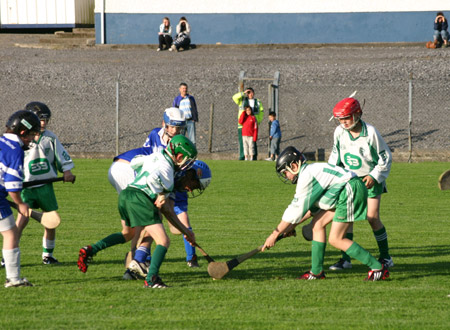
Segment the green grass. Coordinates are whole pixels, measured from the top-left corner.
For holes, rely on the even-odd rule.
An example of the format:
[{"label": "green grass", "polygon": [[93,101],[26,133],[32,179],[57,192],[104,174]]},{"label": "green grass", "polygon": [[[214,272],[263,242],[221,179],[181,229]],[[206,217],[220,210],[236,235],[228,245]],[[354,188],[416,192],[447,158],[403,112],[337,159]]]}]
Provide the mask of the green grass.
[{"label": "green grass", "polygon": [[[111,160],[94,160],[76,159],[77,182],[72,184],[55,183],[63,224],[58,228],[55,255],[62,264],[58,266],[45,266],[41,264],[42,227],[32,219],[21,240],[22,274],[34,284],[33,288],[0,289],[0,329],[59,329],[84,328],[95,329],[136,328],[269,329],[329,329],[346,328],[439,329],[450,328],[450,251],[449,236],[450,192],[437,190],[437,177],[449,167],[449,163],[394,164],[388,182],[389,193],[382,197],[381,215],[388,232],[391,251],[395,264],[389,281],[369,283],[363,281],[368,269],[355,260],[353,269],[340,273],[328,271],[325,281],[299,281],[294,278],[310,268],[310,244],[299,236],[280,241],[273,249],[257,255],[237,267],[220,281],[214,281],[206,274],[207,262],[201,257],[199,270],[186,267],[183,243],[179,236],[169,235],[172,242],[160,274],[170,288],[166,290],[143,289],[143,281],[122,281],[123,259],[129,244],[113,247],[99,253],[85,275],[77,269],[76,262],[79,248],[120,230],[116,193],[107,180],[107,171]],[[260,246],[279,221],[295,190],[295,186],[282,184],[276,176],[273,162],[208,161],[213,173],[212,183],[203,195],[190,201],[189,212],[198,243],[217,261],[225,261]],[[367,222],[355,224],[355,240],[377,256],[376,244]],[[326,268],[340,258],[340,252],[328,245],[325,261]],[[5,276],[2,268],[0,278]]]}]

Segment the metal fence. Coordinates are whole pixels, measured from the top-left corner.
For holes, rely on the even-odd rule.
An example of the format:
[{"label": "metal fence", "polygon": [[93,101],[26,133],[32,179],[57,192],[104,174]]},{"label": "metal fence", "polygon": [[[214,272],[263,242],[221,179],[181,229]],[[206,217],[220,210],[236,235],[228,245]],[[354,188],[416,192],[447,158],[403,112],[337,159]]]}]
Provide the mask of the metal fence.
[{"label": "metal fence", "polygon": [[[357,91],[356,97],[364,104],[363,119],[376,127],[394,151],[409,150],[450,151],[449,126],[450,100],[450,85],[419,79],[406,75],[404,82],[368,81],[353,85],[343,84],[328,85],[302,81],[300,76],[296,80],[284,79],[281,71],[279,95],[279,118],[283,135],[281,146],[294,145],[304,150],[331,149],[336,122],[330,121],[333,106],[341,99]],[[161,126],[163,110],[171,105],[177,87],[152,77],[147,80],[124,76],[111,76],[102,80],[102,85],[92,84],[87,72],[86,79],[75,86],[69,84],[65,77],[50,80],[46,83],[33,83],[22,81],[14,86],[14,96],[4,92],[1,96],[3,106],[0,111],[4,122],[13,111],[23,108],[30,101],[46,102],[53,111],[50,129],[54,131],[70,152],[85,153],[116,153],[116,148],[120,152],[141,146],[152,128]],[[200,152],[205,153],[234,154],[238,152],[237,132],[237,116],[238,108],[231,98],[238,90],[238,77],[227,77],[223,82],[198,85],[192,92],[197,101],[201,119],[197,126],[197,145]],[[258,149],[262,157],[266,157],[268,134],[268,116],[270,101],[268,97],[268,81],[247,81],[245,87],[254,87],[255,97],[259,98],[265,107],[265,117],[260,126]],[[118,139],[116,139],[116,109],[118,109]],[[213,120],[209,120],[214,107]]]}]

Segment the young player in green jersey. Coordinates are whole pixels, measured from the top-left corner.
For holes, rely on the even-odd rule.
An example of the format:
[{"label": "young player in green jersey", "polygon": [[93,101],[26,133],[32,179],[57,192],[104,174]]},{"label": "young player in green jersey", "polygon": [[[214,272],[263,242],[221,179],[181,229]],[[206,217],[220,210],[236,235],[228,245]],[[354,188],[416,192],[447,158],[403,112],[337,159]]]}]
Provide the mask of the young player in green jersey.
[{"label": "young player in green jersey", "polygon": [[292,146],[286,148],[280,155],[276,163],[276,171],[285,182],[290,182],[297,184],[294,198],[284,213],[282,219],[276,228],[268,237],[263,246],[262,251],[274,246],[279,235],[291,232],[294,227],[314,214],[313,219],[312,264],[311,270],[304,273],[299,279],[307,280],[324,279],[323,265],[326,242],[326,227],[328,223],[332,222],[328,240],[330,244],[336,248],[344,251],[352,257],[360,261],[371,268],[365,280],[372,281],[384,280],[389,277],[389,272],[385,265],[376,260],[371,254],[355,242],[345,237],[345,233],[352,222],[366,219],[367,207],[367,189],[361,180],[356,174],[340,167],[324,163],[307,164],[304,155]]},{"label": "young player in green jersey", "polygon": [[[47,179],[56,178],[59,172],[63,173],[64,182],[74,182],[75,178],[71,171],[74,166],[73,162],[70,156],[54,133],[46,129],[51,117],[51,111],[44,103],[38,102],[32,102],[26,105],[26,110],[29,110],[36,114],[40,120],[41,126],[41,132],[36,138],[29,150],[25,151],[24,170],[24,182]],[[21,195],[23,200],[33,209],[40,208],[45,212],[56,211],[58,206],[52,183],[47,183],[23,189]],[[44,264],[58,264],[58,260],[52,255],[55,247],[56,229],[51,229],[45,228],[42,244],[42,260]],[[16,222],[19,230],[19,238],[30,219],[19,214]]]},{"label": "young player in green jersey", "polygon": [[[334,134],[334,143],[332,151],[329,158],[328,163],[346,168],[356,173],[362,180],[368,189],[368,211],[367,218],[372,228],[379,250],[379,261],[385,264],[389,268],[395,266],[389,252],[388,239],[385,227],[380,219],[380,209],[381,195],[386,192],[386,180],[390,172],[392,160],[392,156],[389,148],[375,127],[361,120],[362,110],[359,102],[353,98],[345,98],[336,104],[333,110],[333,115],[339,122],[339,126],[336,127]],[[329,268],[332,270],[339,270],[351,268],[351,258],[344,252],[342,252],[342,258],[336,263]],[[353,239],[353,228],[351,225],[346,235],[349,239]]]},{"label": "young player in green jersey", "polygon": [[147,156],[138,156],[133,158],[130,165],[136,172],[136,176],[133,182],[120,192],[118,206],[122,221],[124,223],[122,231],[108,236],[94,244],[83,247],[79,250],[78,267],[82,272],[86,272],[89,262],[96,253],[113,245],[125,243],[133,238],[135,230],[145,230],[152,238],[156,244],[152,257],[145,284],[146,287],[157,288],[164,288],[168,286],[159,278],[159,270],[169,246],[170,241],[162,224],[160,212],[164,215],[173,226],[186,233],[185,237],[191,244],[195,245],[195,235],[181,223],[175,213],[173,204],[168,197],[174,191],[174,179],[176,172],[185,170],[191,167],[197,155],[197,150],[191,141],[182,135],[178,135],[172,138],[164,150]]}]

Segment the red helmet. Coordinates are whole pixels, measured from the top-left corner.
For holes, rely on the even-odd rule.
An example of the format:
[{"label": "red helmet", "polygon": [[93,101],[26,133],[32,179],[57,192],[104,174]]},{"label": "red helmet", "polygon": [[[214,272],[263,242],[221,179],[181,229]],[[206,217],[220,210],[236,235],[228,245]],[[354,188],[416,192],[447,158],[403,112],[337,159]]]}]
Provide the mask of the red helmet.
[{"label": "red helmet", "polygon": [[356,99],[350,97],[342,100],[338,102],[335,106],[333,110],[333,116],[338,122],[340,118],[352,117],[353,123],[351,126],[347,127],[343,124],[339,124],[343,129],[350,130],[354,128],[359,121],[362,114],[362,110],[360,104]]},{"label": "red helmet", "polygon": [[348,117],[357,113],[362,113],[362,110],[360,104],[357,99],[351,98],[345,98],[337,103],[334,108],[333,111],[333,115],[335,118],[339,118]]}]

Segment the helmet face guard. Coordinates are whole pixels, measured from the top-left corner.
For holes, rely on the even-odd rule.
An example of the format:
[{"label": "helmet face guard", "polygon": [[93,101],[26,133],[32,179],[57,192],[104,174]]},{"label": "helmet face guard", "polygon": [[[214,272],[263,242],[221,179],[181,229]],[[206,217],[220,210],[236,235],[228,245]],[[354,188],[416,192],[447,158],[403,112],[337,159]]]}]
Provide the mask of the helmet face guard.
[{"label": "helmet face guard", "polygon": [[[350,130],[354,128],[358,123],[361,117],[362,113],[362,109],[357,99],[351,98],[345,98],[336,104],[333,110],[333,114],[334,118],[338,121],[338,123],[342,128],[346,130]],[[339,119],[349,118],[350,116],[353,121],[352,125],[349,127],[345,127],[345,125],[340,122]]]},{"label": "helmet face guard", "polygon": [[[166,135],[170,137],[171,138],[176,135],[180,134],[184,134],[186,126],[186,122],[184,112],[179,109],[180,108],[170,107],[172,108],[167,108],[164,112],[163,119],[165,127],[164,131]],[[169,126],[174,127],[179,129],[174,133],[170,132],[169,131]]]},{"label": "helmet face guard", "polygon": [[[189,169],[193,165],[195,160],[197,156],[197,150],[195,146],[189,139],[182,135],[175,135],[170,141],[165,150],[171,156],[175,163],[176,167],[176,171],[183,171]],[[176,160],[177,155],[181,153],[183,155],[183,159],[180,161]]]},{"label": "helmet face guard", "polygon": [[[301,165],[307,161],[303,154],[294,147],[290,146],[285,148],[278,158],[276,162],[276,171],[278,176],[283,183],[289,183],[296,184],[298,180],[298,174],[300,170]],[[287,178],[286,173],[287,171],[294,175],[294,178],[291,180]],[[292,168],[292,163],[296,163],[298,166],[298,170],[294,171]]]}]

